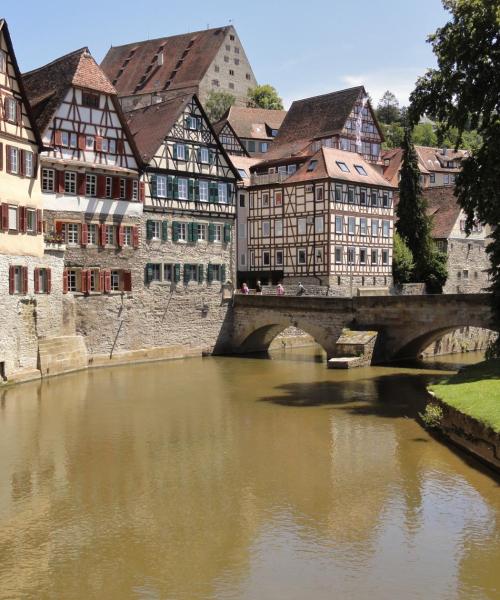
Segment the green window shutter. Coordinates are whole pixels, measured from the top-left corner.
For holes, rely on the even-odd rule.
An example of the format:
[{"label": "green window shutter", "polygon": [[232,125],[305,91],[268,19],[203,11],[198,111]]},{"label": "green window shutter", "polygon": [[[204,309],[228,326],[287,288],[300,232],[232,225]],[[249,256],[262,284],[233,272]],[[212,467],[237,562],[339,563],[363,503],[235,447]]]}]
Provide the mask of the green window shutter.
[{"label": "green window shutter", "polygon": [[220,267],[220,271],[221,283],[225,283],[226,279],[226,267],[225,265],[221,265]]},{"label": "green window shutter", "polygon": [[168,177],[167,175],[167,197],[169,198],[173,198],[173,181],[174,177],[169,175]]},{"label": "green window shutter", "polygon": [[209,201],[217,203],[218,201],[218,186],[217,182],[211,181],[209,184]]},{"label": "green window shutter", "polygon": [[153,268],[151,263],[147,263],[146,268],[146,283],[150,283],[152,281],[153,277]]},{"label": "green window shutter", "polygon": [[198,231],[198,227],[197,223],[193,223],[195,222],[189,224],[190,239],[189,241],[193,242],[197,242],[198,234],[197,236]]},{"label": "green window shutter", "polygon": [[233,187],[231,183],[228,183],[227,186],[227,203],[229,204],[233,204],[232,193]]},{"label": "green window shutter", "polygon": [[198,279],[198,283],[203,283],[204,273],[204,268],[202,264],[199,264],[198,266],[197,273]]},{"label": "green window shutter", "polygon": [[177,222],[173,222],[172,227],[172,238],[174,242],[177,242],[179,239],[179,223]]},{"label": "green window shutter", "polygon": [[195,180],[194,181],[195,194],[194,197],[195,201],[199,201],[200,195],[199,189],[200,187],[200,183],[198,179],[197,179]]},{"label": "green window shutter", "polygon": [[173,198],[176,199],[178,198],[178,182],[177,177],[173,177]]},{"label": "green window shutter", "polygon": [[189,283],[190,279],[191,271],[191,265],[188,264],[184,264],[184,282],[185,284]]},{"label": "green window shutter", "polygon": [[162,241],[168,241],[168,221],[162,221]]},{"label": "green window shutter", "polygon": [[178,158],[178,154],[177,143],[174,143],[173,148],[173,158],[176,159]]},{"label": "green window shutter", "polygon": [[146,238],[147,240],[151,240],[153,237],[153,221],[151,220],[147,220],[146,225]]},{"label": "green window shutter", "polygon": [[195,200],[195,194],[194,190],[195,188],[195,184],[194,179],[191,179],[191,177],[188,181],[188,196],[189,200]]},{"label": "green window shutter", "polygon": [[207,271],[207,280],[210,284],[213,280],[213,266],[210,264],[208,264]]},{"label": "green window shutter", "polygon": [[216,154],[214,150],[210,149],[209,150],[209,164],[213,165],[214,163],[215,165],[216,158]]},{"label": "green window shutter", "polygon": [[150,185],[151,195],[152,197],[156,197],[157,195],[157,176],[155,175],[151,175],[150,180]]},{"label": "green window shutter", "polygon": [[227,223],[225,223],[224,226],[224,241],[225,243],[229,243],[231,240],[231,224]]},{"label": "green window shutter", "polygon": [[174,282],[178,283],[180,280],[180,272],[181,268],[180,264],[175,264],[174,267]]},{"label": "green window shutter", "polygon": [[209,242],[214,242],[215,240],[215,235],[216,227],[214,223],[209,223],[208,230],[208,238]]}]

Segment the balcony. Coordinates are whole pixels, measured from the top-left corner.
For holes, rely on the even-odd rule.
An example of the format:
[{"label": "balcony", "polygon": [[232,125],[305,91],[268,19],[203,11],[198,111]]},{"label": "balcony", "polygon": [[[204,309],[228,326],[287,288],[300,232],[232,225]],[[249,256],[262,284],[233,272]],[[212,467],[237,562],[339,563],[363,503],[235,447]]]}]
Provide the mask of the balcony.
[{"label": "balcony", "polygon": [[277,183],[281,183],[287,179],[291,174],[285,173],[277,173],[259,174],[252,174],[250,180],[250,185],[268,185]]}]

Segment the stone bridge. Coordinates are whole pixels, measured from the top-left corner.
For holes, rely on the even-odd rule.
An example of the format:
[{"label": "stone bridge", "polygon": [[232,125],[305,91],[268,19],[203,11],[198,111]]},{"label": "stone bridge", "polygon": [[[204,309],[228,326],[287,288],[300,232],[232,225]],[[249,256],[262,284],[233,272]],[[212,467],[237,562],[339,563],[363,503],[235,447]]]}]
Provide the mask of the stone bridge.
[{"label": "stone bridge", "polygon": [[234,300],[234,324],[231,348],[234,353],[248,353],[266,351],[274,338],[282,331],[290,326],[294,326],[311,335],[326,352],[329,358],[334,355],[335,345],[343,328],[359,330],[375,330],[379,333],[374,355],[374,362],[384,362],[404,358],[416,358],[427,346],[447,333],[462,327],[471,326],[489,329],[491,314],[489,294],[456,294],[452,295],[380,296],[342,298],[302,296],[279,296],[235,295]]}]

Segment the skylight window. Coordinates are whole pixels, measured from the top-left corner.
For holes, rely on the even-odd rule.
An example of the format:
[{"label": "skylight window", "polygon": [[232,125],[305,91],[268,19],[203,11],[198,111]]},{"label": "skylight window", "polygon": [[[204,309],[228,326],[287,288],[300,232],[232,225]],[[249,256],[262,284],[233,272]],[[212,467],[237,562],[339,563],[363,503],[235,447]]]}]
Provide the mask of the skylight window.
[{"label": "skylight window", "polygon": [[247,172],[243,169],[238,169],[238,171],[239,175],[243,178],[248,178]]},{"label": "skylight window", "polygon": [[360,175],[367,176],[367,172],[366,171],[362,165],[354,165],[356,170]]},{"label": "skylight window", "polygon": [[345,162],[340,161],[336,161],[336,163],[339,168],[342,172],[347,172],[345,173],[351,172]]},{"label": "skylight window", "polygon": [[315,170],[318,162],[317,160],[311,160],[308,166],[307,171],[307,172],[311,172]]}]

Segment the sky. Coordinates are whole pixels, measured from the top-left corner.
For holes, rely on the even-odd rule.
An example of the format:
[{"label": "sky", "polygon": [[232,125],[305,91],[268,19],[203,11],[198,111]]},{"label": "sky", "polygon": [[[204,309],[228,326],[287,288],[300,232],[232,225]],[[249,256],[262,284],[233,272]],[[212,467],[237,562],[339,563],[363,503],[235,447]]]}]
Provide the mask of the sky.
[{"label": "sky", "polygon": [[28,71],[83,46],[87,46],[99,63],[111,46],[231,24],[236,28],[259,83],[270,83],[276,87],[287,108],[293,100],[363,84],[376,104],[387,88],[395,93],[401,105],[406,104],[417,77],[435,64],[431,46],[426,42],[427,36],[445,23],[448,17],[439,0],[317,0],[313,2],[292,0],[189,0],[133,0],[110,1],[102,0],[26,0],[22,2],[3,3],[0,14],[8,23],[21,71]]}]

